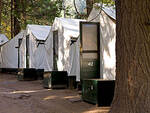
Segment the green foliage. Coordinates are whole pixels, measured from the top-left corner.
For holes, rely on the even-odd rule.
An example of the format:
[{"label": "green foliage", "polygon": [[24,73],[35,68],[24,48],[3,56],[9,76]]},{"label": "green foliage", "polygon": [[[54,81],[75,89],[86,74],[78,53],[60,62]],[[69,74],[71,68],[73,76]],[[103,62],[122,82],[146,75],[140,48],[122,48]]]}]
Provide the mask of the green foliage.
[{"label": "green foliage", "polygon": [[[13,9],[11,13],[11,1],[12,0],[2,0],[3,7],[2,8],[2,16],[1,20],[2,20],[0,28],[1,28],[1,33],[3,33],[7,35],[9,37],[11,37],[11,27],[12,25],[14,27],[13,23],[11,26],[11,15],[12,14],[15,19],[16,17],[20,29],[25,29],[27,24],[33,24],[48,25],[52,25],[53,22],[55,17],[61,17],[62,15],[62,11],[63,9],[62,4],[62,0],[16,0],[16,2],[17,3],[13,4]],[[87,17],[85,13],[79,15],[76,13],[74,13],[70,12],[71,6],[66,6],[65,9],[66,17],[73,17],[73,16],[77,18],[83,18]],[[94,0],[94,3],[103,3],[103,5],[111,6],[115,4],[115,2],[111,0]],[[14,6],[15,4],[16,6],[16,7]]]},{"label": "green foliage", "polygon": [[95,6],[97,5],[93,6],[98,9],[105,6],[110,7],[116,8],[115,7],[115,2],[111,0],[96,0],[96,2],[100,3],[101,7],[99,6]]},{"label": "green foliage", "polygon": [[55,1],[51,0],[32,0],[32,3],[31,1],[27,3],[26,13],[27,15],[27,24],[33,24],[31,23],[38,24],[42,24],[51,25],[55,17],[57,17],[61,16],[60,13],[61,15],[62,5],[62,1],[60,0]]},{"label": "green foliage", "polygon": [[1,21],[1,33],[6,34],[8,38],[9,36],[10,38],[11,32],[11,26],[10,28],[11,24],[11,17],[9,12],[11,11],[10,5],[11,7],[10,3],[11,5],[10,0],[5,1],[7,0],[3,0],[2,4],[2,8]]},{"label": "green foliage", "polygon": [[[61,13],[63,9],[62,6],[62,0],[16,0],[17,2],[13,4],[13,9],[12,13],[11,12],[11,0],[3,0],[2,17],[2,23],[1,30],[2,28],[2,33],[6,34],[9,37],[11,37],[11,14],[13,15],[13,17],[17,19],[18,22],[21,29],[25,29],[27,24],[33,24],[48,25],[52,25],[53,21],[54,21],[55,17],[60,17],[62,16]],[[69,12],[69,7],[66,7],[66,15],[72,15]],[[16,4],[16,8],[15,6]]]},{"label": "green foliage", "polygon": [[103,3],[104,5],[111,6],[115,5],[115,2],[112,0],[95,0],[95,3]]}]

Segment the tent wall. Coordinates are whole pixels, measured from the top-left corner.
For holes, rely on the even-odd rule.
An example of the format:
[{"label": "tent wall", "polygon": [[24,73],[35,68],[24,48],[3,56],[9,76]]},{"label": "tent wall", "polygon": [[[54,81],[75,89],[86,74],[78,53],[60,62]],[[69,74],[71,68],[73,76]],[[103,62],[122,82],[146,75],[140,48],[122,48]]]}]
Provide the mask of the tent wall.
[{"label": "tent wall", "polygon": [[0,69],[2,66],[2,57],[1,48],[5,43],[9,41],[7,37],[3,34],[0,34]]},{"label": "tent wall", "polygon": [[[29,68],[44,69],[44,71],[52,71],[52,63],[53,63],[51,59],[52,59],[51,55],[53,54],[50,52],[52,48],[49,50],[50,49],[46,47],[45,42],[43,44],[39,44],[40,42],[35,40],[33,35],[31,34],[29,38],[30,39],[29,44]],[[47,46],[49,46],[49,44],[47,41]]]},{"label": "tent wall", "polygon": [[[93,21],[94,22],[100,22],[100,70],[101,74],[103,77],[103,79],[114,80],[116,75],[116,71],[115,73],[116,67],[116,54],[115,50],[116,36],[116,27],[115,20],[109,17],[109,15],[108,15],[102,10],[100,14],[99,14],[100,10],[99,8],[99,10],[94,8],[89,16],[88,20],[92,20],[93,18],[97,16]],[[96,15],[100,15],[98,16]]]},{"label": "tent wall", "polygon": [[[4,45],[1,47],[1,55],[2,59],[1,68],[18,68],[18,48],[15,47],[18,47],[18,39],[23,38],[25,34],[25,32],[23,31],[21,32],[8,42]],[[24,57],[24,55],[20,56],[23,57]],[[20,58],[23,59],[25,58]]]},{"label": "tent wall", "polygon": [[49,45],[52,43],[50,39],[48,38],[51,34],[50,30],[50,26],[31,25],[28,25],[27,30],[27,35],[29,35],[29,68],[44,69],[44,71],[52,71],[52,51],[51,53],[52,49],[52,45]]},{"label": "tent wall", "polygon": [[[58,34],[58,54],[57,65],[58,71],[62,71],[65,70],[64,67],[64,45],[63,47],[64,43],[63,30],[64,30],[60,20],[57,18],[56,17],[52,27],[53,31],[59,31],[57,32]],[[53,41],[53,36],[51,37],[52,39]]]},{"label": "tent wall", "polygon": [[[79,51],[79,40],[81,39],[78,39],[78,41],[71,45],[71,37],[75,37],[78,38],[79,34],[79,23],[80,21],[84,21],[86,20],[73,19],[57,18],[56,17],[52,27],[53,31],[59,30],[58,31],[58,58],[57,63],[58,71],[67,71],[69,76],[72,75],[76,75],[76,80],[79,81],[80,81],[80,68]],[[53,38],[52,36],[51,38]]]},{"label": "tent wall", "polygon": [[32,35],[34,34],[30,33],[29,38],[29,68],[36,68],[35,55],[34,54],[37,49],[37,45],[36,38]]},{"label": "tent wall", "polygon": [[78,39],[76,43],[75,41],[75,43],[71,45],[70,50],[69,57],[70,55],[69,59],[70,63],[70,66],[69,71],[71,75],[76,75],[76,80],[79,81],[80,81],[80,51],[79,53],[80,47],[80,39]]},{"label": "tent wall", "polygon": [[[29,68],[43,69],[43,67],[45,71],[52,71],[52,63],[53,65],[52,58],[52,43],[50,39],[48,39],[48,36],[51,35],[50,30],[51,27],[50,26],[32,25],[28,25],[26,31],[24,31],[20,33],[7,43],[6,44],[2,46],[0,55],[1,53],[2,59],[1,68],[18,68],[18,48],[15,47],[18,47],[18,39],[23,38],[19,50],[20,48],[19,54],[20,58],[19,62],[20,64],[20,68],[26,68],[28,64],[27,55],[26,53],[28,49],[29,59]],[[29,41],[27,39],[26,35],[29,35]],[[27,42],[29,42],[29,45],[27,48]],[[38,44],[42,42],[45,42],[42,44]],[[0,60],[1,62],[1,58]]]},{"label": "tent wall", "polygon": [[20,46],[20,52],[19,50],[20,60],[20,68],[26,68],[26,32],[24,32],[24,36],[22,40],[22,42]]},{"label": "tent wall", "polygon": [[53,42],[52,38],[48,38],[54,35],[53,34],[52,29],[51,29],[47,39],[45,42],[44,48],[45,46],[45,51],[47,55],[48,56],[46,62],[48,63],[47,66],[48,64],[47,69],[48,71],[52,71],[53,67]]}]

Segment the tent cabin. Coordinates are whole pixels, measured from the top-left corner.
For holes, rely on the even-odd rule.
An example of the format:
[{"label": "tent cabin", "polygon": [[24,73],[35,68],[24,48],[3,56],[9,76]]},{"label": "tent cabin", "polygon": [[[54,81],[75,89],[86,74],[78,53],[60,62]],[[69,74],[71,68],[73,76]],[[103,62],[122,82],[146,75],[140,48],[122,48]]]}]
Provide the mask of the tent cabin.
[{"label": "tent cabin", "polygon": [[26,54],[27,58],[26,56],[27,60],[28,58],[26,66],[29,68],[44,69],[44,71],[52,71],[52,54],[51,49],[48,48],[52,48],[52,46],[50,40],[48,38],[50,34],[51,28],[51,26],[37,25],[27,25],[27,35],[26,39],[23,40],[26,40],[26,44],[27,48]]},{"label": "tent cabin", "polygon": [[[22,40],[25,36],[25,31],[21,31],[20,33],[16,35],[13,39],[10,40],[1,47],[1,53],[2,61],[1,66],[0,68],[12,70],[16,70],[17,69],[19,64],[17,63],[19,63],[18,58],[18,50],[17,48],[19,44],[18,43],[20,38]],[[24,64],[21,64],[21,67],[24,68]],[[21,56],[24,57],[23,53]],[[22,59],[24,59],[23,57]]]},{"label": "tent cabin", "polygon": [[51,37],[53,41],[53,70],[63,71],[67,71],[68,72],[68,76],[76,76],[76,81],[80,81],[80,61],[79,56],[80,56],[79,52],[80,48],[79,29],[79,25],[80,21],[84,21],[86,20],[76,19],[58,18],[56,17],[53,24],[52,28],[53,34]]},{"label": "tent cabin", "polygon": [[52,55],[48,52],[47,47],[49,46],[49,42],[47,42],[47,39],[50,33],[50,26],[36,25],[27,25],[27,26],[26,30],[21,32],[12,39],[2,47],[2,64],[1,68],[10,69],[15,69],[15,70],[19,68],[30,68],[43,69],[46,71],[51,71],[52,67],[50,62],[51,57],[49,56]]},{"label": "tent cabin", "polygon": [[116,66],[116,54],[115,50],[116,36],[116,17],[115,8],[103,6],[101,9],[100,6],[101,5],[95,4],[95,5],[100,8],[94,8],[96,7],[94,5],[94,7],[91,12],[88,18],[88,21],[96,22],[100,22],[100,74],[102,75],[100,75],[102,79],[111,80],[115,80],[115,78],[116,72],[115,74]]},{"label": "tent cabin", "polygon": [[[99,61],[100,70],[99,68],[100,74],[99,79],[85,79],[82,81],[82,100],[86,101],[87,102],[95,104],[98,106],[110,106],[112,102],[114,94],[115,84],[115,78],[116,72],[115,74],[116,66],[116,55],[115,51],[116,35],[116,26],[115,19],[116,21],[115,12],[115,8],[109,7],[107,5],[107,7],[100,4],[96,4],[97,6],[93,8],[88,18],[88,22],[99,22],[99,26],[97,32],[100,35],[96,38],[101,39],[98,41],[100,44],[99,52],[100,62]],[[95,66],[96,67],[94,62],[92,61],[94,63],[89,64],[85,64],[89,67]],[[89,33],[88,30],[86,30],[81,33],[83,34]],[[94,39],[94,37],[90,37],[93,39],[90,41],[89,41],[91,44]],[[80,40],[82,41],[81,43],[82,45],[84,41]],[[83,74],[81,72],[81,79]],[[93,59],[96,59],[98,55],[97,56],[95,57]],[[89,43],[88,42],[87,39],[85,42]],[[95,33],[91,33],[89,34],[93,34]],[[82,35],[80,38],[82,39]],[[96,49],[98,48],[94,49],[94,50],[98,50]],[[97,51],[95,51],[96,54]],[[92,57],[90,58],[91,60],[92,58]],[[95,70],[93,71],[92,69],[93,73]],[[87,71],[87,66],[86,69]],[[94,93],[94,97],[93,95]]]},{"label": "tent cabin", "polygon": [[7,41],[8,43],[8,38],[3,34],[0,34],[0,68],[2,64],[1,65],[2,61],[1,52],[1,48]]}]

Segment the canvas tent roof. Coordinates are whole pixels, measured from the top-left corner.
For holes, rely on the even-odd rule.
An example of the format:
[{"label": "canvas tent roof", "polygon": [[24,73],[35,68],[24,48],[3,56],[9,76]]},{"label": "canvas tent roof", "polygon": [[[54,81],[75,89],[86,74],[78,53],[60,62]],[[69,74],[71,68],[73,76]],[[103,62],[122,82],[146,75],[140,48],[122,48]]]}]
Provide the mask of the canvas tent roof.
[{"label": "canvas tent roof", "polygon": [[31,32],[37,40],[46,40],[49,34],[51,26],[50,28],[50,26],[40,25],[27,25],[27,32],[30,33]]},{"label": "canvas tent roof", "polygon": [[104,4],[95,3],[94,5],[99,7],[99,11],[101,9],[109,16],[113,19],[116,20],[116,13],[115,6],[104,6]]},{"label": "canvas tent roof", "polygon": [[65,34],[63,35],[67,35],[71,37],[71,36],[74,37],[78,37],[79,35],[79,23],[80,21],[84,21],[86,20],[76,19],[62,18],[60,18],[56,17],[54,23],[53,27],[53,31],[57,30],[59,26],[60,28],[60,26],[63,27],[64,31],[65,29]]},{"label": "canvas tent roof", "polygon": [[103,7],[103,11],[108,15],[115,20],[116,20],[116,11],[114,7],[105,7],[107,6]]},{"label": "canvas tent roof", "polygon": [[0,34],[0,46],[7,42],[8,40],[8,39],[4,34]]}]

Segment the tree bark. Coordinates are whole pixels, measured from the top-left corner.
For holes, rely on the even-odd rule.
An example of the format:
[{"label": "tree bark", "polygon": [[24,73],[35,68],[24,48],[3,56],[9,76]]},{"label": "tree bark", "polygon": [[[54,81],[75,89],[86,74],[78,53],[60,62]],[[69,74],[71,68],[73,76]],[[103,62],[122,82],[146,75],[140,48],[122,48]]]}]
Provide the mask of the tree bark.
[{"label": "tree bark", "polygon": [[1,32],[1,21],[2,9],[2,0],[0,0],[0,34]]},{"label": "tree bark", "polygon": [[22,19],[20,18],[21,16],[21,9],[19,5],[21,5],[20,2],[21,4],[20,0],[14,0],[14,10],[15,14],[14,19],[14,36],[18,34],[19,33],[21,29],[20,25],[20,21],[18,21]]},{"label": "tree bark", "polygon": [[22,20],[24,25],[26,26],[26,13],[27,1],[26,0],[22,0],[21,2],[22,8],[22,18],[23,16]]},{"label": "tree bark", "polygon": [[115,93],[110,112],[108,113],[150,113],[150,23],[149,25],[150,19],[150,0],[116,0],[117,12],[117,24],[116,22],[117,27],[116,34],[117,32],[116,47],[116,62],[117,60],[116,69],[116,84]]},{"label": "tree bark", "polygon": [[14,36],[14,22],[13,9],[14,2],[15,1],[11,0],[11,40]]}]

